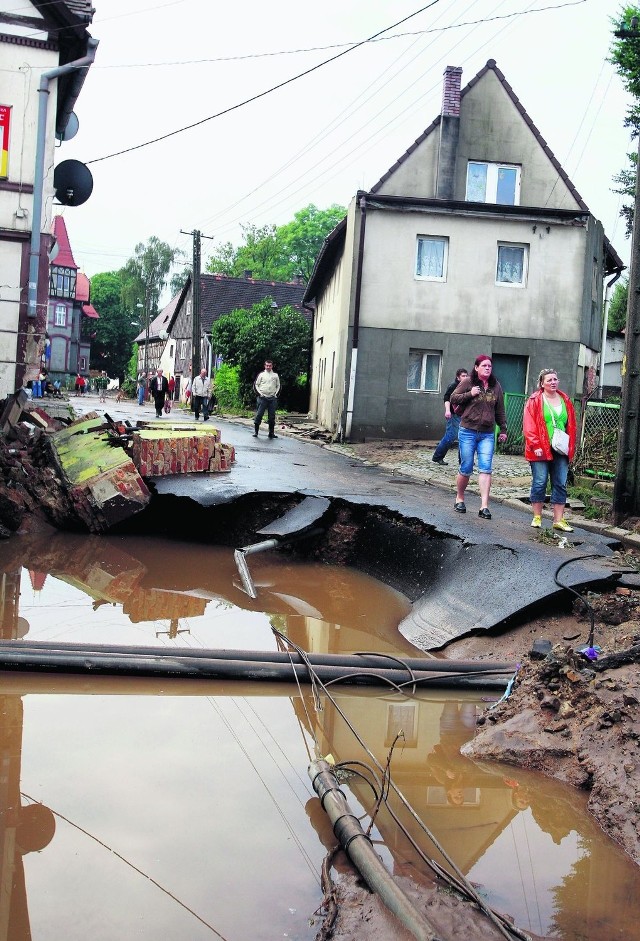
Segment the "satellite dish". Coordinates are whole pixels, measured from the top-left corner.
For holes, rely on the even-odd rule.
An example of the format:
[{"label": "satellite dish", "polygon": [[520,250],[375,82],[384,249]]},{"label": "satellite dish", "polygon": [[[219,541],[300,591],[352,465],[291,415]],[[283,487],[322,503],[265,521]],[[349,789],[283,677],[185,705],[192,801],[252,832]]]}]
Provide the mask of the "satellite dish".
[{"label": "satellite dish", "polygon": [[56,133],[56,138],[60,141],[68,141],[73,139],[77,134],[79,127],[79,121],[75,112],[71,112],[66,125],[62,131]]},{"label": "satellite dish", "polygon": [[93,187],[93,180],[91,172],[84,164],[76,160],[70,159],[60,163],[55,167],[53,181],[56,198],[61,205],[76,206],[83,204],[91,195]]}]

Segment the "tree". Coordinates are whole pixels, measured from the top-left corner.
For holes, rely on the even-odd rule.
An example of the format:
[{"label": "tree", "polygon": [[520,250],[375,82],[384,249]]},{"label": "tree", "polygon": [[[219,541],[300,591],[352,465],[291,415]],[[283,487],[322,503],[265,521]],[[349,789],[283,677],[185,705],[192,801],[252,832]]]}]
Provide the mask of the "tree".
[{"label": "tree", "polygon": [[169,284],[170,292],[173,299],[182,289],[190,278],[191,276],[192,270],[190,265],[185,265],[182,270],[174,273],[171,278]]},{"label": "tree", "polygon": [[151,236],[146,243],[138,243],[135,247],[135,254],[127,262],[122,270],[123,278],[122,301],[132,311],[138,303],[143,303],[146,315],[152,320],[159,312],[159,300],[165,286],[172,265],[183,257],[182,250],[172,248],[165,242],[160,241],[157,237]]},{"label": "tree", "polygon": [[282,226],[266,225],[259,228],[254,225],[242,226],[243,244],[236,248],[229,242],[223,243],[215,249],[206,266],[207,271],[241,278],[246,270],[251,271],[253,277],[263,280],[292,281],[300,274],[307,280],[310,276],[315,260],[327,235],[344,216],[346,212],[344,208],[335,204],[324,210],[319,210],[315,205],[311,204],[295,214],[293,221]]},{"label": "tree", "polygon": [[256,375],[262,370],[266,358],[271,359],[280,377],[282,389],[279,403],[285,407],[299,406],[300,377],[307,372],[311,329],[303,315],[290,306],[272,309],[272,298],[266,298],[247,310],[237,310],[217,319],[212,328],[212,342],[214,353],[222,356],[225,364],[239,367],[240,394],[244,403],[248,405],[253,396],[252,388]]},{"label": "tree", "polygon": [[628,295],[628,280],[624,281],[620,280],[615,286],[614,292],[610,302],[608,320],[608,330],[618,332],[624,330],[626,326]]},{"label": "tree", "polygon": [[[609,61],[613,63],[631,97],[631,101],[625,119],[625,125],[632,129],[632,138],[637,137],[640,127],[640,37],[627,36],[616,38],[611,47],[611,53]],[[635,197],[637,165],[637,153],[628,154],[629,166],[614,177],[614,181],[619,187],[612,190],[627,199],[620,209],[620,214],[625,220],[627,238],[632,235]],[[618,31],[623,25],[626,30],[630,30],[632,17],[640,15],[640,8],[633,6],[622,7],[619,22],[611,21]]]},{"label": "tree", "polygon": [[131,349],[134,338],[139,332],[139,326],[131,323],[132,313],[122,301],[123,278],[121,272],[112,271],[97,274],[91,278],[91,300],[99,315],[95,329],[95,337],[92,341],[90,365],[93,369],[106,370],[109,376],[123,378],[127,371],[127,365],[131,355]]}]

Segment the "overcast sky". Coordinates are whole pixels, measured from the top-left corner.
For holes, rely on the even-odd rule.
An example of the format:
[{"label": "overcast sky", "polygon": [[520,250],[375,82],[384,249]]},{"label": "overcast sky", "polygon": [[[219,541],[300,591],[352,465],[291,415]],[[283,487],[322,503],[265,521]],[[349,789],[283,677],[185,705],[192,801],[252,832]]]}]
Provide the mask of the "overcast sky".
[{"label": "overcast sky", "polygon": [[[72,157],[89,163],[94,179],[93,196],[81,207],[63,209],[76,262],[89,274],[121,268],[138,243],[154,235],[191,254],[191,237],[179,233],[197,228],[217,242],[241,240],[240,224],[283,224],[310,202],[323,209],[333,203],[346,205],[357,189],[369,189],[439,114],[443,71],[447,65],[463,67],[462,86],[493,58],[626,264],[631,250],[619,214],[620,198],[611,192],[612,176],[624,167],[632,146],[623,122],[629,99],[607,58],[612,36],[610,18],[618,16],[621,4],[612,0],[435,0],[422,13],[420,0],[327,0],[310,6],[293,0],[274,0],[269,4],[248,0],[222,4],[204,0],[95,0],[96,12],[90,32],[101,43],[76,107],[81,126],[75,139],[60,145],[56,162]],[[406,18],[401,25],[314,71],[242,107],[235,107]],[[203,120],[198,126],[119,156],[108,156]],[[204,261],[215,243],[203,240]]]}]

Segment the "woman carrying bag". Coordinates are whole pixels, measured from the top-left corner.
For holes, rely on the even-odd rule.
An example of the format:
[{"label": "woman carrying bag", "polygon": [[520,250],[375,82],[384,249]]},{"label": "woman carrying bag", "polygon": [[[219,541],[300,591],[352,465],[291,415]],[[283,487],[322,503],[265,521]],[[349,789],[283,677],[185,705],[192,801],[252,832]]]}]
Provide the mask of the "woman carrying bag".
[{"label": "woman carrying bag", "polygon": [[525,440],[525,457],[530,463],[532,478],[530,500],[533,512],[532,527],[542,528],[542,510],[545,500],[548,479],[551,478],[551,501],[553,513],[553,529],[565,532],[573,532],[573,527],[563,518],[567,496],[566,486],[569,464],[575,453],[576,437],[576,420],[574,407],[569,397],[558,388],[557,371],[543,368],[539,375],[537,388],[526,403],[523,421],[523,432]]}]

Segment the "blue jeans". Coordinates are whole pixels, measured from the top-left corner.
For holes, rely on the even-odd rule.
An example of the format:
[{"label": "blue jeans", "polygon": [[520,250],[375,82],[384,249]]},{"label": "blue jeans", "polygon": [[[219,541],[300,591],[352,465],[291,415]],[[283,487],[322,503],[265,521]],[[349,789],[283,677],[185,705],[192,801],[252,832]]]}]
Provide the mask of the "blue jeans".
[{"label": "blue jeans", "polygon": [[138,403],[139,405],[143,405],[144,400],[145,388],[144,386],[138,386]]},{"label": "blue jeans", "polygon": [[460,457],[460,474],[469,477],[474,471],[474,458],[477,454],[478,473],[492,474],[492,461],[495,445],[495,439],[494,432],[476,432],[461,426],[458,433],[458,438]]},{"label": "blue jeans", "polygon": [[555,454],[551,461],[531,461],[532,482],[530,494],[530,503],[544,503],[547,486],[547,482],[550,476],[552,486],[551,497],[551,504],[566,505],[567,491],[566,487],[569,464],[569,458],[563,455]]},{"label": "blue jeans", "polygon": [[446,429],[444,435],[438,444],[433,455],[432,460],[437,461],[443,459],[447,453],[449,449],[453,447],[457,442],[460,425],[460,416],[452,414],[451,418],[446,419]]},{"label": "blue jeans", "polygon": [[269,397],[259,396],[257,400],[257,409],[254,420],[254,425],[257,432],[265,412],[267,411],[269,432],[270,434],[274,433],[276,415],[277,397]]}]

